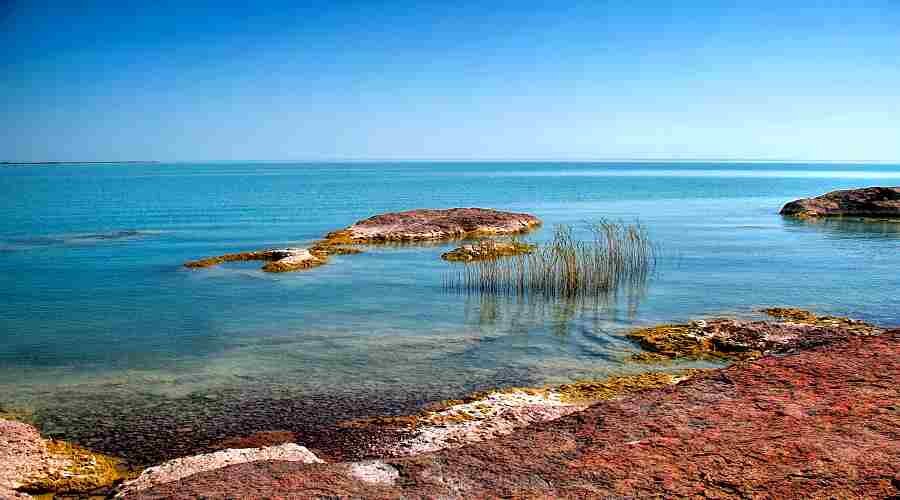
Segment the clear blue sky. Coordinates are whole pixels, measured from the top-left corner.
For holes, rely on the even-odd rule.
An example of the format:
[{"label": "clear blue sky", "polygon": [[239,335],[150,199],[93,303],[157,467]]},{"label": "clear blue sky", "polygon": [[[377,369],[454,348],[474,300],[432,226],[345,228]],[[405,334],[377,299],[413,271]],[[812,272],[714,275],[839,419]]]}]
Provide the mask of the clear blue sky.
[{"label": "clear blue sky", "polygon": [[900,161],[900,1],[791,2],[566,1],[314,2],[128,2],[0,1],[0,160],[215,160],[416,159],[755,158]]}]

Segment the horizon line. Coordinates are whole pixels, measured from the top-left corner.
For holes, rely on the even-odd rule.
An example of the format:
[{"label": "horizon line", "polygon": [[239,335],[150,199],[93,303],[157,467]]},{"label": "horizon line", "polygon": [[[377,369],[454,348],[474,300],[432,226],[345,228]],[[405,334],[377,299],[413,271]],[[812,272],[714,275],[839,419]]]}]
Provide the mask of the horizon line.
[{"label": "horizon line", "polygon": [[841,160],[768,158],[764,159],[748,158],[718,158],[714,157],[680,158],[635,158],[631,157],[615,158],[444,158],[368,158],[350,157],[346,158],[275,159],[193,159],[171,160],[101,160],[31,161],[0,161],[0,165],[68,165],[91,164],[174,164],[197,163],[236,163],[245,162],[268,163],[384,163],[388,162],[407,163],[539,163],[639,163],[700,163],[711,162],[715,163],[752,164],[780,163],[797,164],[849,164],[862,165],[867,164],[900,165],[900,160]]}]

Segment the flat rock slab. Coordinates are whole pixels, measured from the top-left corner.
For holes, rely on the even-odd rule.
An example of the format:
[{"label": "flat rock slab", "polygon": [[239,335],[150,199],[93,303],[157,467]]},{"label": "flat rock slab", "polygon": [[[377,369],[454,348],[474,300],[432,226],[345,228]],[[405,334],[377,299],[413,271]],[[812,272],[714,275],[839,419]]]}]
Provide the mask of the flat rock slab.
[{"label": "flat rock slab", "polygon": [[132,498],[226,498],[270,497],[299,498],[326,496],[373,498],[457,498],[548,497],[567,498],[628,497],[799,498],[885,498],[900,493],[900,361],[900,329],[873,336],[849,336],[837,342],[786,356],[772,356],[701,374],[678,384],[602,403],[555,421],[535,424],[506,437],[456,449],[379,462],[378,468],[396,481],[368,481],[350,464],[301,464],[282,462],[257,462],[207,472],[138,493]]},{"label": "flat rock slab", "polygon": [[190,268],[202,268],[215,266],[226,262],[249,261],[264,261],[268,262],[261,269],[268,272],[286,272],[312,268],[324,264],[327,260],[327,255],[304,248],[280,248],[227,254],[186,262],[184,266]]},{"label": "flat rock slab", "polygon": [[785,308],[769,308],[762,311],[780,321],[753,321],[724,318],[694,321],[687,324],[670,324],[640,329],[629,333],[628,337],[641,345],[647,352],[634,355],[634,360],[651,362],[679,358],[706,359],[751,359],[770,354],[783,354],[843,340],[849,335],[860,336],[876,335],[882,333],[883,329],[861,321],[842,317],[824,316],[820,317],[808,311]]},{"label": "flat rock slab", "polygon": [[307,463],[322,463],[322,461],[306,448],[293,443],[287,443],[280,445],[260,448],[228,449],[212,453],[197,455],[171,460],[157,466],[151,467],[145,470],[136,478],[124,484],[117,496],[122,497],[162,484],[173,482],[198,473],[223,468],[231,465],[270,460]]},{"label": "flat rock slab", "polygon": [[866,188],[834,191],[818,197],[795,200],[786,204],[782,209],[780,213],[784,215],[806,218],[841,216],[858,217],[900,218],[900,187],[870,187]]},{"label": "flat rock slab", "polygon": [[454,208],[445,210],[421,209],[377,215],[357,222],[342,230],[326,234],[326,240],[341,243],[364,243],[407,242],[458,239],[467,237],[517,234],[527,232],[541,225],[541,220],[530,214],[507,212],[481,208]]}]

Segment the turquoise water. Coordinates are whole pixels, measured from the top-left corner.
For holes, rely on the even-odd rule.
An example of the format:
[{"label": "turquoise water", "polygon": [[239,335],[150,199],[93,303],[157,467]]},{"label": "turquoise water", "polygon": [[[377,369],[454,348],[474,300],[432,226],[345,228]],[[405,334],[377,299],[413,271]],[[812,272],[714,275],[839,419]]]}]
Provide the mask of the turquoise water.
[{"label": "turquoise water", "polygon": [[[642,369],[622,361],[635,347],[622,336],[632,326],[721,314],[749,314],[763,305],[795,306],[892,325],[900,324],[900,223],[847,221],[807,222],[783,219],[777,211],[789,200],[841,188],[900,184],[900,166],[862,165],[623,163],[355,163],[349,164],[209,163],[203,164],[13,166],[0,168],[0,406],[43,414],[45,425],[68,429],[65,417],[88,405],[97,414],[132,405],[139,414],[142,403],[195,400],[206,395],[261,400],[335,395],[400,402],[457,396],[475,387],[552,383]],[[657,272],[640,300],[593,304],[491,298],[448,293],[440,284],[451,265],[438,257],[454,245],[368,249],[363,255],[335,256],[328,265],[305,272],[266,275],[252,262],[194,271],[180,267],[185,260],[228,252],[309,243],[325,233],[377,213],[414,208],[476,206],[534,213],[546,222],[530,239],[546,240],[555,224],[607,218],[642,221],[662,250]]]}]

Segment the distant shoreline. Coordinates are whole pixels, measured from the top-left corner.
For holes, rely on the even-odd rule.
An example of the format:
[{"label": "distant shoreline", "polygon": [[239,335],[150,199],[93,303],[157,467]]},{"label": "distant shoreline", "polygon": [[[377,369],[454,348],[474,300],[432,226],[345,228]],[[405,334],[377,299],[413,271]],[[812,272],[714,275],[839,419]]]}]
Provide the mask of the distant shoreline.
[{"label": "distant shoreline", "polygon": [[161,163],[158,161],[153,161],[147,160],[149,161],[53,161],[31,162],[20,162],[4,161],[0,162],[0,165],[66,165],[89,164],[152,164]]}]

